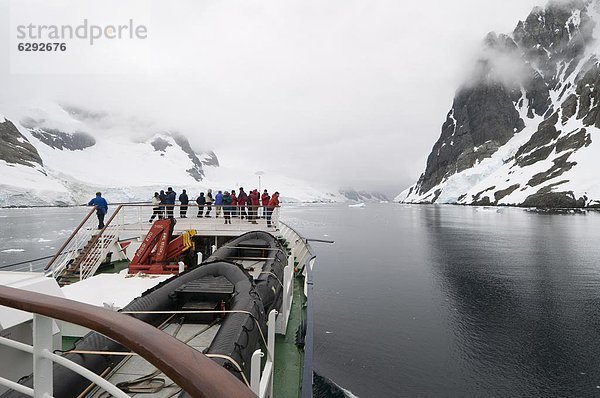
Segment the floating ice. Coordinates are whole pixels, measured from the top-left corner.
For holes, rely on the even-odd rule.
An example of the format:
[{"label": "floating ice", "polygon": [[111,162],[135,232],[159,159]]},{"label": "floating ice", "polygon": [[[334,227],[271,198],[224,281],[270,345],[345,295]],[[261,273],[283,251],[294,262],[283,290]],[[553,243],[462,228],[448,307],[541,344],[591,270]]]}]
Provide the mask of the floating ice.
[{"label": "floating ice", "polygon": [[351,208],[362,208],[366,207],[366,205],[364,202],[362,203],[347,205]]}]

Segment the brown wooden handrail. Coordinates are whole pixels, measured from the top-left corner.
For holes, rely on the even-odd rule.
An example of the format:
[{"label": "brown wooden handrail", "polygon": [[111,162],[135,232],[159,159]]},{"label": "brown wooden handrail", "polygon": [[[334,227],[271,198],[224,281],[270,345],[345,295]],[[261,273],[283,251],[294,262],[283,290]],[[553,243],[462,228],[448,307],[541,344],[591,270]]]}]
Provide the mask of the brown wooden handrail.
[{"label": "brown wooden handrail", "polygon": [[44,271],[48,270],[62,253],[67,246],[87,221],[91,217],[97,208],[94,206],[88,213],[85,218],[81,221],[68,238],[49,262],[44,269]]},{"label": "brown wooden handrail", "polygon": [[177,339],[150,325],[130,316],[102,308],[66,299],[4,286],[0,286],[0,305],[61,320],[80,325],[93,330],[121,344],[144,358],[171,379],[188,394],[195,398],[257,398],[254,394],[241,382],[226,370],[201,353]]}]

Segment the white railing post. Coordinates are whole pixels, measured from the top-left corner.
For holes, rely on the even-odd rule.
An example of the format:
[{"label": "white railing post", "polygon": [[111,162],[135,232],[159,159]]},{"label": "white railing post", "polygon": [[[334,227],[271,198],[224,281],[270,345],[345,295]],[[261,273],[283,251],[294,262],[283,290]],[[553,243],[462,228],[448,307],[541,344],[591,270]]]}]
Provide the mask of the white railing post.
[{"label": "white railing post", "polygon": [[292,261],[288,260],[288,264],[295,268],[295,250],[296,244],[295,242],[291,245],[290,250],[290,254],[289,258]]},{"label": "white railing post", "polygon": [[286,333],[292,299],[292,291],[291,287],[293,267],[288,258],[288,265],[284,268],[283,279],[283,300],[281,310],[281,312],[278,317],[277,329],[277,333],[282,334]]},{"label": "white railing post", "polygon": [[252,392],[259,396],[260,392],[260,387],[261,365],[261,359],[264,355],[260,349],[258,349],[253,353],[251,361],[251,377],[250,384]]},{"label": "white railing post", "polygon": [[269,376],[270,381],[268,391],[266,395],[272,398],[273,394],[273,390],[275,358],[274,359],[275,351],[275,332],[276,316],[278,312],[276,310],[272,310],[269,314],[268,319],[269,324],[267,344],[270,355],[270,361],[272,361],[271,372]]},{"label": "white railing post", "polygon": [[45,352],[52,352],[52,341],[53,337],[52,328],[52,319],[38,314],[33,314],[33,356],[34,398],[42,398],[51,397],[53,393],[53,366],[52,361],[46,358]]}]

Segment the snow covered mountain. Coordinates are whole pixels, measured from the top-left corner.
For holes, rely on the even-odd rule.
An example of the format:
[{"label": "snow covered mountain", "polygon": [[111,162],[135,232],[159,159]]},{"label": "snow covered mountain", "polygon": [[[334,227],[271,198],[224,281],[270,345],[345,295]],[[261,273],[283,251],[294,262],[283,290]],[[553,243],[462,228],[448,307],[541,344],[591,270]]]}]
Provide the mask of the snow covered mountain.
[{"label": "snow covered mountain", "polygon": [[535,8],[525,21],[521,21],[510,35],[490,33],[485,39],[482,53],[471,77],[457,92],[452,107],[442,128],[441,135],[428,158],[425,171],[416,183],[396,197],[396,201],[408,203],[451,203],[481,205],[516,205],[538,207],[600,207],[600,14],[600,0],[552,0],[545,8]]},{"label": "snow covered mountain", "polygon": [[[42,110],[37,108],[13,121],[0,116],[0,136],[3,144],[0,148],[0,205],[36,205],[80,203],[98,189],[113,191],[121,200],[136,198],[135,187],[163,186],[167,184],[193,184],[203,180],[206,168],[218,166],[218,159],[212,151],[194,152],[185,136],[171,132],[155,132],[146,125],[100,113],[95,113],[73,107],[50,104]],[[144,197],[149,195],[144,188]]]},{"label": "snow covered mountain", "polygon": [[[184,134],[161,130],[149,122],[141,122],[132,118],[91,111],[71,106],[44,103],[33,108],[15,111],[7,117],[0,117],[0,206],[31,206],[85,204],[99,189],[110,202],[148,202],[154,192],[171,186],[178,192],[185,188],[192,197],[209,188],[216,190],[236,189],[243,185],[246,189],[258,188],[258,177],[252,168],[221,164],[213,151],[194,149]],[[351,199],[348,193],[283,176],[272,170],[267,170],[261,187],[281,191],[283,202],[343,202]],[[362,192],[355,197],[363,200],[376,197],[368,192]]]}]

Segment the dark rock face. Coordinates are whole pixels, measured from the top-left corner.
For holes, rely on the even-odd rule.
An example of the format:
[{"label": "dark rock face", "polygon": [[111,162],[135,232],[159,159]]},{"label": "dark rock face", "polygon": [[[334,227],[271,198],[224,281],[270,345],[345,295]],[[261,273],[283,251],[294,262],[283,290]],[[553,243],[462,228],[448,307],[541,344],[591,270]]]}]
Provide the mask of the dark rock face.
[{"label": "dark rock face", "polygon": [[507,188],[502,190],[497,191],[494,195],[495,200],[495,204],[501,200],[505,197],[511,194],[515,191],[520,187],[520,184],[514,184]]},{"label": "dark rock face", "polygon": [[7,120],[0,122],[0,141],[2,144],[0,147],[0,160],[3,160],[10,164],[19,164],[31,167],[35,167],[36,165],[43,166],[43,163],[41,158],[35,147],[22,135],[11,121]]},{"label": "dark rock face", "polygon": [[573,134],[559,138],[555,146],[557,154],[558,153],[569,150],[577,151],[580,148],[589,146],[591,143],[591,137],[589,133],[588,134],[585,128],[584,128]]},{"label": "dark rock face", "polygon": [[162,138],[158,137],[159,138],[154,139],[151,143],[155,151],[161,152],[165,152],[168,147],[172,146],[170,143]]},{"label": "dark rock face", "polygon": [[160,137],[154,138],[150,143],[156,152],[162,152],[162,156],[166,153],[168,148],[173,146],[172,142],[174,141],[175,145],[181,148],[182,151],[186,153],[193,166],[185,171],[192,176],[197,181],[201,181],[205,175],[203,167],[206,165],[209,166],[218,166],[219,164],[217,156],[212,151],[207,154],[207,159],[201,161],[198,156],[198,155],[192,148],[187,138],[179,133],[173,133],[167,132],[163,134],[171,137],[173,141]]},{"label": "dark rock face", "polygon": [[[551,1],[546,8],[536,7],[530,14],[525,21],[519,22],[513,33],[516,43],[525,50],[526,57],[543,75],[549,86],[554,87],[557,82],[556,78],[560,67],[559,61],[566,60],[581,60],[586,45],[593,41],[593,25],[589,17],[585,12],[587,2],[582,0],[570,0],[568,1]],[[580,24],[575,27],[575,21],[572,17],[574,11],[580,11]],[[577,62],[566,70],[567,75],[573,72]]]},{"label": "dark rock face", "polygon": [[573,116],[574,116],[577,110],[578,102],[578,98],[575,94],[571,94],[563,103],[561,107],[562,109],[562,121],[563,125]]},{"label": "dark rock face", "polygon": [[594,126],[600,128],[600,65],[597,65],[588,71],[578,83],[576,91],[579,97],[579,111],[577,117],[578,119],[582,119],[585,126]]},{"label": "dark rock face", "polygon": [[45,129],[37,128],[35,129],[29,129],[32,135],[43,143],[55,149],[64,150],[72,150],[70,151],[81,150],[90,147],[96,144],[96,142],[94,138],[88,134],[79,132],[75,133],[65,133],[55,129]]},{"label": "dark rock face", "polygon": [[[546,8],[536,7],[525,20],[518,23],[511,36],[489,33],[485,39],[482,54],[469,81],[457,91],[452,107],[442,127],[441,134],[428,158],[425,171],[414,186],[403,193],[409,202],[435,202],[440,196],[445,201],[456,201],[467,204],[496,204],[517,190],[526,191],[539,186],[543,187],[526,199],[527,206],[533,203],[554,205],[581,204],[581,200],[564,187],[560,193],[554,190],[564,182],[554,182],[564,174],[577,167],[577,163],[569,160],[572,154],[591,145],[596,135],[592,128],[600,128],[600,62],[596,54],[598,45],[593,37],[596,23],[588,12],[588,6],[600,5],[596,0],[551,0]],[[491,175],[488,168],[479,175],[476,168],[479,162],[492,156],[527,126],[530,137],[521,147],[511,146],[501,160],[503,164],[510,164],[489,185],[498,185],[475,194],[471,189],[455,198],[452,190],[450,195],[443,195],[446,184],[464,184],[467,180],[477,181],[477,175],[484,179]],[[545,172],[526,173],[527,167],[551,160],[551,165]],[[451,176],[473,167],[476,171],[463,179],[447,180]],[[495,160],[485,167],[501,163]],[[539,123],[536,129],[531,128],[533,123]]]},{"label": "dark rock face", "polygon": [[186,170],[196,181],[201,181],[204,176],[203,166],[197,155],[193,150],[188,140],[184,136],[177,134],[172,134],[175,141],[188,156],[191,161],[192,161],[193,165],[190,169]]},{"label": "dark rock face", "polygon": [[207,158],[201,162],[205,165],[208,166],[218,167],[220,165],[219,162],[219,161],[216,155],[213,151],[209,151],[206,155]]},{"label": "dark rock face", "polygon": [[517,159],[517,165],[523,167],[534,163],[540,160],[546,159],[549,153],[541,152],[540,155],[547,154],[543,157],[537,158],[534,154],[532,162],[531,157],[522,157],[523,154],[533,151],[551,143],[555,139],[559,136],[560,133],[555,126],[558,121],[558,113],[554,113],[551,117],[540,124],[537,131],[532,135],[529,141],[519,148],[515,156]]},{"label": "dark rock face", "polygon": [[570,170],[574,166],[578,163],[574,162],[568,162],[568,159],[572,152],[564,155],[558,158],[553,161],[554,165],[550,169],[545,172],[539,173],[533,176],[529,181],[527,185],[534,187],[559,176]]},{"label": "dark rock face", "polygon": [[524,128],[524,123],[514,106],[510,93],[501,83],[489,83],[461,89],[455,98],[453,108],[442,128],[442,135],[435,145],[428,159],[426,169],[419,182],[419,190],[422,194],[442,182],[444,178],[473,166],[476,162],[492,155],[498,147],[505,144],[514,134]]},{"label": "dark rock face", "polygon": [[586,197],[576,198],[572,191],[566,192],[539,192],[528,197],[526,199],[522,204],[522,206],[527,207],[552,208],[580,208],[585,207]]},{"label": "dark rock face", "polygon": [[27,117],[21,120],[21,125],[28,129],[31,134],[42,143],[55,149],[64,150],[82,150],[96,144],[95,139],[89,134],[82,132],[69,133],[63,132],[57,129],[42,127],[45,120],[37,120],[30,117]]},{"label": "dark rock face", "polygon": [[473,196],[472,204],[478,206],[487,206],[491,205],[491,201],[488,195],[483,196],[486,193],[492,191],[497,187],[493,186],[492,186],[480,192]]}]

